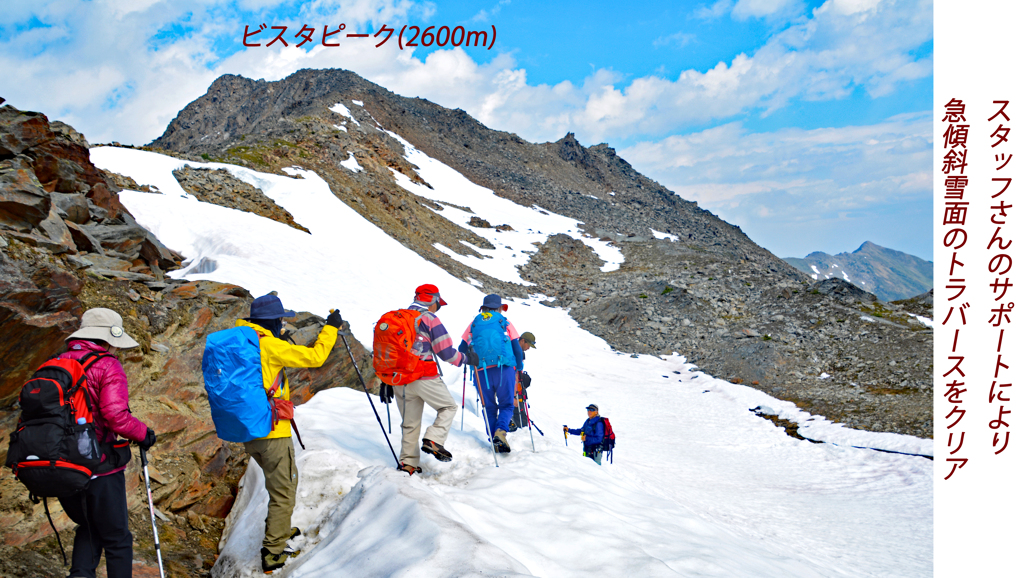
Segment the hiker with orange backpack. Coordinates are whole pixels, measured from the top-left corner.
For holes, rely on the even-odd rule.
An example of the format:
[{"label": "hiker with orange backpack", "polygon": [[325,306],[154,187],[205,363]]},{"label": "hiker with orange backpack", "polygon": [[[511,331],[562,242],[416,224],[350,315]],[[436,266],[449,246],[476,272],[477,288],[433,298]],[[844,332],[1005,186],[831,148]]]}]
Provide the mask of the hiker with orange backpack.
[{"label": "hiker with orange backpack", "polygon": [[[156,442],[156,433],[144,423],[130,414],[126,373],[114,353],[118,349],[138,347],[138,343],[125,333],[121,316],[108,308],[93,308],[83,314],[80,329],[66,338],[68,350],[43,365],[23,389],[20,399],[23,414],[11,441],[7,463],[35,497],[57,497],[66,514],[77,524],[70,571],[70,576],[94,576],[102,553],[106,556],[107,575],[111,578],[123,578],[132,576],[133,540],[129,525],[124,471],[131,459],[128,442],[116,439],[122,435],[147,450]],[[71,435],[71,441],[53,437]],[[70,422],[53,428],[54,422]]]},{"label": "hiker with orange backpack", "polygon": [[502,314],[509,308],[496,293],[485,297],[478,314],[463,333],[460,351],[473,351],[478,357],[477,369],[473,373],[473,378],[483,399],[483,406],[488,434],[492,436],[491,441],[497,453],[507,453],[511,451],[506,438],[507,430],[512,419],[517,372],[522,370],[524,355],[519,342],[520,336],[516,329]]},{"label": "hiker with orange backpack", "polygon": [[580,429],[569,428],[563,425],[564,432],[569,434],[581,436],[584,447],[584,456],[591,458],[595,462],[599,465],[602,463],[602,452],[604,444],[605,432],[605,419],[600,416],[598,408],[594,403],[587,406],[588,418]]},{"label": "hiker with orange backpack", "polygon": [[[440,369],[436,357],[457,366],[473,362],[473,356],[459,352],[454,348],[452,339],[436,313],[445,303],[435,285],[425,284],[416,288],[412,304],[406,309],[387,313],[376,324],[374,334],[374,369],[382,383],[380,390],[381,401],[387,403],[396,398],[402,421],[402,439],[399,469],[409,474],[421,473],[420,450],[429,453],[442,462],[450,462],[453,456],[444,446],[458,407],[444,382],[440,378]],[[434,422],[423,434],[422,445],[419,440],[424,403],[438,412]]]}]

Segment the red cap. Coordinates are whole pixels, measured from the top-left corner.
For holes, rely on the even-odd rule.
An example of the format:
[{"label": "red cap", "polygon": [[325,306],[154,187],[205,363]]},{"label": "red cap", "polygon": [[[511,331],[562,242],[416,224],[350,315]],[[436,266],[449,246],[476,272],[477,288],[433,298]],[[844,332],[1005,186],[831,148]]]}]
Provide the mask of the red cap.
[{"label": "red cap", "polygon": [[[447,304],[440,295],[437,287],[432,284],[425,284],[416,288],[415,292],[417,301],[429,302],[433,301],[432,297],[437,296],[439,306],[445,306]],[[421,299],[421,296],[429,297],[425,299]]]}]

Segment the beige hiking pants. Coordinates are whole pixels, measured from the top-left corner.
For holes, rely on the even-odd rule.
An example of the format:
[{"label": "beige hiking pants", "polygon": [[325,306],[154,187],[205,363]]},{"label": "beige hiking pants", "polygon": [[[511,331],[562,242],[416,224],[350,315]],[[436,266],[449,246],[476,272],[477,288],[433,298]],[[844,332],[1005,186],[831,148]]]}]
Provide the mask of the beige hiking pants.
[{"label": "beige hiking pants", "polygon": [[396,403],[402,416],[402,443],[400,459],[405,465],[420,466],[420,433],[424,402],[437,412],[437,416],[433,424],[426,429],[423,438],[431,440],[441,445],[445,443],[452,423],[457,413],[457,404],[439,377],[417,380],[406,385],[394,387]]},{"label": "beige hiking pants", "polygon": [[275,555],[282,553],[291,534],[291,518],[295,504],[298,478],[293,444],[290,436],[286,438],[259,439],[244,443],[245,451],[254,459],[264,472],[266,489],[269,495],[269,501],[264,540],[262,545]]}]

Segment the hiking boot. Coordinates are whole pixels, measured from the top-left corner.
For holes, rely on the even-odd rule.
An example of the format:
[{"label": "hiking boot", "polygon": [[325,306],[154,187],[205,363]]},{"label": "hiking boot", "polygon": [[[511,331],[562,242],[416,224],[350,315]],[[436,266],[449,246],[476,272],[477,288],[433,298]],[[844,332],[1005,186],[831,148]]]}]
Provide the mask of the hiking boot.
[{"label": "hiking boot", "polygon": [[495,433],[493,440],[495,450],[499,453],[509,453],[511,449],[506,440],[506,431],[504,430],[498,429]]},{"label": "hiking boot", "polygon": [[264,574],[270,574],[276,570],[284,567],[286,561],[289,557],[288,555],[282,552],[281,554],[273,554],[265,547],[261,549],[261,563]]},{"label": "hiking boot", "polygon": [[451,462],[453,455],[441,445],[431,440],[423,439],[423,443],[421,450],[430,454],[440,461],[445,462]]},{"label": "hiking boot", "polygon": [[[286,545],[283,554],[288,557],[295,557],[299,555],[302,550],[298,547],[290,545]],[[291,541],[302,536],[300,529],[296,527],[293,527],[289,536],[287,540],[290,542]]]},{"label": "hiking boot", "polygon": [[518,424],[517,426],[514,419],[510,421],[509,426],[507,430],[508,433],[516,432],[519,428]]},{"label": "hiking boot", "polygon": [[397,469],[403,471],[407,473],[411,476],[416,473],[422,473],[422,468],[402,463]]}]

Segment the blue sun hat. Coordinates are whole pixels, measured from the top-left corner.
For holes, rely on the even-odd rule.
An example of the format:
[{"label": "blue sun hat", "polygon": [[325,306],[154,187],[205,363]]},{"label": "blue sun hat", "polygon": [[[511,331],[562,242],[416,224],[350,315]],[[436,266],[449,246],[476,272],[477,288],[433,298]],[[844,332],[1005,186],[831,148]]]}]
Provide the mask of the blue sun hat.
[{"label": "blue sun hat", "polygon": [[251,304],[249,319],[275,319],[285,317],[294,317],[296,313],[290,310],[285,310],[281,301],[275,294],[268,294],[257,298]]}]

